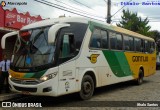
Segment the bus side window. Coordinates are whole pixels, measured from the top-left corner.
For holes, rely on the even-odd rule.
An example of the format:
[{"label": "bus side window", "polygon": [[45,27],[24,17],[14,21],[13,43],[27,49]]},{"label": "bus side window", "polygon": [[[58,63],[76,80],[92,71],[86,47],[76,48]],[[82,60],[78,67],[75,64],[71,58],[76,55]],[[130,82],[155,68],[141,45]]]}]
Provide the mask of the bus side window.
[{"label": "bus side window", "polygon": [[117,50],[122,50],[123,45],[122,38],[121,34],[116,34],[117,40],[117,44],[116,42],[117,48]]},{"label": "bus side window", "polygon": [[63,36],[62,44],[60,50],[60,57],[65,58],[65,57],[69,57],[73,55],[75,51],[74,37],[74,35],[67,35],[67,34]]},{"label": "bus side window", "polygon": [[144,40],[141,39],[141,43],[140,50],[141,52],[145,52],[144,47]]},{"label": "bus side window", "polygon": [[133,37],[129,37],[129,43],[130,51],[134,51],[134,41]]},{"label": "bus side window", "polygon": [[102,39],[101,40],[101,44],[103,49],[108,49],[108,36],[106,31],[101,30]]},{"label": "bus side window", "polygon": [[155,49],[155,43],[154,42],[150,42],[150,53],[153,53]]},{"label": "bus side window", "polygon": [[130,50],[130,46],[129,37],[125,35],[123,36],[124,44],[124,50],[128,50],[129,51]]},{"label": "bus side window", "polygon": [[121,34],[118,34],[114,32],[109,32],[110,44],[110,48],[113,49],[118,50],[122,50],[122,38]]},{"label": "bus side window", "polygon": [[117,40],[116,37],[116,33],[112,32],[109,32],[110,44],[110,48],[112,49],[116,49],[116,45],[115,45]]},{"label": "bus side window", "polygon": [[91,37],[90,46],[92,48],[100,48],[101,46],[101,34],[99,29],[95,29]]},{"label": "bus side window", "polygon": [[135,50],[135,51],[140,52],[141,52],[141,39],[135,38],[134,37]]},{"label": "bus side window", "polygon": [[150,48],[149,41],[145,40],[145,53],[149,53]]}]

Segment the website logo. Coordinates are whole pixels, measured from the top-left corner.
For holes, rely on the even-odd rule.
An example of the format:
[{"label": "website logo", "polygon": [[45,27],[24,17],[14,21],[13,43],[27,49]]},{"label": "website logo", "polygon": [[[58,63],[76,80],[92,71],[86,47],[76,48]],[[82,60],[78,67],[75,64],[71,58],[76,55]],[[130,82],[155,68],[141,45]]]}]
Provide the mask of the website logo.
[{"label": "website logo", "polygon": [[11,107],[11,102],[2,102],[2,107]]},{"label": "website logo", "polygon": [[6,6],[6,2],[5,1],[1,1],[1,6],[4,7]]},{"label": "website logo", "polygon": [[0,3],[2,4],[0,4],[3,8],[4,7],[7,5],[7,6],[10,5],[17,5],[15,6],[27,5],[27,2],[17,2],[11,1],[13,2],[7,1],[9,2],[1,1]]},{"label": "website logo", "polygon": [[2,107],[5,108],[9,107],[7,108],[12,107],[21,107],[19,108],[24,107],[42,107],[41,103],[22,103],[8,102],[2,102]]}]

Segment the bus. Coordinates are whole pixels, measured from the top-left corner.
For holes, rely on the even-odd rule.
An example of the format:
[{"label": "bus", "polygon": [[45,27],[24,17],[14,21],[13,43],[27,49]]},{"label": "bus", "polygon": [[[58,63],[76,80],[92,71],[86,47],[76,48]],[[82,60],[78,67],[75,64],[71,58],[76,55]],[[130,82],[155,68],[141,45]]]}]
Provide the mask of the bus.
[{"label": "bus", "polygon": [[81,99],[86,100],[91,98],[94,92],[95,88],[99,87],[113,84],[126,81],[134,80],[139,85],[143,82],[143,78],[151,75],[155,74],[156,70],[156,55],[155,42],[152,38],[118,27],[99,21],[85,18],[73,17],[65,17],[63,18],[49,19],[30,24],[21,28],[18,32],[12,32],[4,35],[1,41],[2,48],[5,49],[6,40],[8,37],[17,36],[11,60],[11,64],[9,72],[9,86],[12,91],[34,95],[52,96],[55,97],[67,94],[78,92]]}]

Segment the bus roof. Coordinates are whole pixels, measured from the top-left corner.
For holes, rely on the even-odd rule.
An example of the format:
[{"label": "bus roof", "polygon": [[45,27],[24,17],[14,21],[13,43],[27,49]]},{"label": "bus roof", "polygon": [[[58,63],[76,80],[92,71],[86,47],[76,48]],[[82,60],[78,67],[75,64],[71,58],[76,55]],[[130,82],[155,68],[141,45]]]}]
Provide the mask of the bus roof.
[{"label": "bus roof", "polygon": [[154,39],[150,37],[145,36],[141,34],[128,30],[120,27],[111,25],[103,22],[97,21],[96,22],[92,20],[90,22],[91,28],[95,26],[109,30],[110,30],[124,34],[138,38],[144,39],[152,41],[154,41]]},{"label": "bus roof", "polygon": [[42,27],[52,25],[58,23],[72,22],[76,22],[88,24],[89,19],[78,17],[63,17],[61,18],[49,19],[40,21],[27,25],[23,27],[22,28],[21,30],[29,29],[34,28]]},{"label": "bus roof", "polygon": [[153,41],[155,40],[153,39],[145,36],[129,30],[119,27],[108,24],[105,22],[100,21],[92,19],[79,17],[63,17],[61,18],[49,19],[40,21],[27,25],[21,28],[23,29],[20,30],[23,30],[35,28],[47,26],[52,25],[58,23],[73,22],[75,22],[87,24],[90,22],[93,25],[97,25],[97,23],[99,27],[101,27],[114,31],[118,32],[132,36],[139,38],[148,40]]},{"label": "bus roof", "polygon": [[114,26],[112,26],[115,30],[115,31],[128,35],[133,36],[139,38],[148,40],[153,41],[154,41],[154,39],[150,37],[145,36],[141,34],[135,32],[122,28]]}]

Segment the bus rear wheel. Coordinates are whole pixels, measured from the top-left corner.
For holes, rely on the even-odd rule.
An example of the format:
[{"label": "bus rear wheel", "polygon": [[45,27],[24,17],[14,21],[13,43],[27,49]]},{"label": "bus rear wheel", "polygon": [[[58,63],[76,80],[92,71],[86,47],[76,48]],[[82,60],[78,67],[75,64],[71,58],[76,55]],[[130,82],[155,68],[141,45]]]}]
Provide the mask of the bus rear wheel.
[{"label": "bus rear wheel", "polygon": [[143,70],[141,68],[139,71],[139,76],[137,80],[136,79],[136,84],[139,85],[141,85],[143,82],[143,76],[144,78]]},{"label": "bus rear wheel", "polygon": [[83,100],[87,100],[91,98],[94,92],[94,82],[91,76],[89,75],[85,75],[82,80],[80,94],[80,98]]}]

